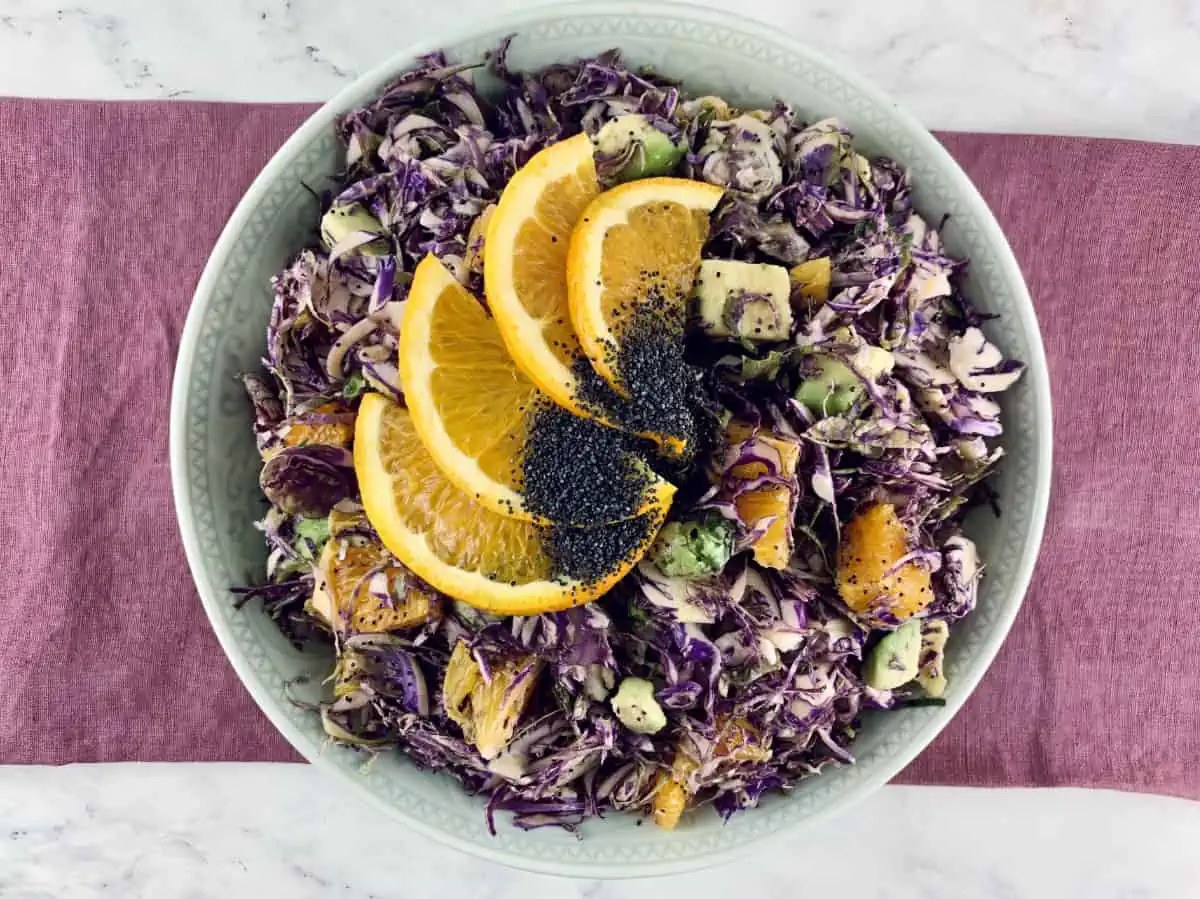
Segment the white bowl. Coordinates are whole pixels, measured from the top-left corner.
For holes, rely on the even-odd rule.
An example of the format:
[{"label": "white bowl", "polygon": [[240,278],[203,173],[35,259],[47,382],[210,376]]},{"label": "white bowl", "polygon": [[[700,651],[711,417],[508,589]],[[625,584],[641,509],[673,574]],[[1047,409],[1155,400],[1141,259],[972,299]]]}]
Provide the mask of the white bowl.
[{"label": "white bowl", "polygon": [[[518,867],[561,875],[618,877],[668,873],[714,864],[791,829],[810,825],[876,789],[908,764],[950,720],[984,673],[1003,641],[1024,596],[1040,543],[1049,492],[1051,465],[1051,408],[1047,371],[1034,310],[1015,259],[993,216],[964,173],[931,135],[876,87],[830,59],[772,28],[705,8],[646,2],[585,4],[537,8],[452,35],[429,36],[361,78],[310,117],[285,144],[253,183],[219,239],[201,279],[185,327],[174,381],[170,424],[173,488],[183,540],[200,596],[224,650],[259,706],[297,750],[343,785],[382,806],[412,828],[468,852]],[[850,125],[861,148],[898,159],[913,171],[917,207],[929,221],[952,214],[943,236],[951,252],[971,257],[968,293],[981,311],[1000,314],[986,329],[1007,355],[1027,361],[1029,371],[1003,399],[1008,457],[994,483],[1006,512],[1000,519],[978,513],[967,525],[989,567],[976,612],[956,627],[948,659],[947,705],[869,715],[854,748],[858,764],[832,769],[723,823],[712,811],[697,813],[674,833],[636,824],[634,816],[614,814],[586,823],[581,840],[552,828],[526,833],[500,822],[498,835],[488,835],[481,798],[467,796],[451,778],[417,770],[401,755],[385,757],[364,773],[360,755],[326,745],[317,716],[292,704],[284,685],[307,673],[319,681],[327,669],[319,656],[294,650],[255,605],[235,611],[228,587],[259,580],[266,551],[251,523],[261,512],[250,410],[233,375],[255,367],[264,349],[264,330],[271,302],[268,279],[299,249],[314,225],[315,208],[304,184],[316,184],[340,167],[342,155],[332,127],[335,116],[370,99],[387,80],[410,65],[418,54],[444,47],[455,60],[475,60],[510,32],[518,32],[510,60],[519,68],[533,67],[620,47],[629,60],[681,79],[691,93],[720,95],[743,106],[787,99],[809,120],[836,114]]]}]

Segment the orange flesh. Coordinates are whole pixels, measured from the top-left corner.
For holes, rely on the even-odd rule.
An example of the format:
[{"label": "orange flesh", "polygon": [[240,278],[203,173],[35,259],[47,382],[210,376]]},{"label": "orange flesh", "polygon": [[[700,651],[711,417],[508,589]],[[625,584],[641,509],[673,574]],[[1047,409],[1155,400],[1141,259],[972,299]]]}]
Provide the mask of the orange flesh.
[{"label": "orange flesh", "polygon": [[844,528],[838,554],[838,587],[840,594],[849,607],[859,614],[869,614],[879,611],[886,611],[903,620],[924,609],[933,599],[930,572],[925,566],[911,562],[894,571],[890,571],[909,550],[908,534],[891,504],[875,504],[859,512]]}]

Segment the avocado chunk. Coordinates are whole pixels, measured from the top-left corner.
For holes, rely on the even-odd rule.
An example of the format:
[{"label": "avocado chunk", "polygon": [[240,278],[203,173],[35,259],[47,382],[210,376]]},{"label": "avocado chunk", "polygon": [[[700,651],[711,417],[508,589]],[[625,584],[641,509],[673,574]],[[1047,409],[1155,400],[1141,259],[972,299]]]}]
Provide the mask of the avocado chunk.
[{"label": "avocado chunk", "polygon": [[791,331],[793,319],[790,303],[790,282],[787,269],[782,266],[706,258],[701,263],[694,292],[695,318],[700,328],[712,337],[775,342],[787,339]]},{"label": "avocado chunk", "polygon": [[[862,380],[847,363],[832,355],[822,354],[814,358],[815,373],[798,384],[794,395],[796,400],[809,408],[815,415],[844,415],[865,392],[865,386]],[[892,370],[894,360],[890,352],[865,344],[857,350],[851,360],[863,376],[873,380]]]},{"label": "avocado chunk", "polygon": [[856,375],[843,362],[832,356],[819,356],[814,361],[816,369],[814,375],[803,380],[795,390],[795,399],[818,415],[840,415],[848,411],[863,392],[863,385]]},{"label": "avocado chunk", "polygon": [[622,680],[610,703],[616,716],[626,728],[640,734],[655,734],[667,725],[666,715],[654,696],[653,684],[647,680],[635,677],[629,677]]},{"label": "avocado chunk", "polygon": [[926,694],[932,697],[940,697],[944,694],[947,682],[944,672],[944,653],[949,634],[948,624],[942,620],[925,621],[922,632],[919,665],[919,669],[916,680]]},{"label": "avocado chunk", "polygon": [[666,524],[661,530],[651,550],[651,559],[663,574],[672,577],[700,577],[719,572],[731,556],[733,545],[733,524],[722,518],[713,518],[705,522],[691,521],[677,521]]},{"label": "avocado chunk", "polygon": [[864,668],[864,676],[868,685],[878,690],[894,690],[917,677],[921,651],[921,622],[912,618],[894,631],[884,636],[868,655]]},{"label": "avocado chunk", "polygon": [[335,203],[322,217],[320,226],[321,238],[326,247],[331,250],[339,243],[354,232],[366,232],[379,235],[378,239],[366,243],[351,251],[375,256],[386,255],[389,249],[385,229],[380,221],[359,203],[341,204]]},{"label": "avocado chunk", "polygon": [[652,125],[645,116],[638,114],[628,114],[616,117],[600,129],[594,141],[597,150],[608,159],[625,161],[622,167],[614,174],[609,176],[609,180],[621,182],[642,178],[667,175],[680,163],[686,150],[686,144],[681,140],[672,138]]}]

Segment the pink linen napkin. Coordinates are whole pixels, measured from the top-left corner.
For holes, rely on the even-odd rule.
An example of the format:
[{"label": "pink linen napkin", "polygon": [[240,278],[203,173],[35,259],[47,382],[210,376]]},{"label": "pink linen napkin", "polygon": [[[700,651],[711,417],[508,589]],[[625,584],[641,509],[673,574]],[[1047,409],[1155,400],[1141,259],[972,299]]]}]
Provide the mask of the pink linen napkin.
[{"label": "pink linen napkin", "polygon": [[[192,586],[176,530],[167,465],[167,414],[171,372],[190,295],[218,232],[251,178],[310,108],[298,106],[85,103],[9,100],[0,102],[0,295],[10,361],[0,371],[5,423],[0,441],[0,763],[142,760],[289,760],[298,758],[252,703],[219,649]],[[910,783],[1104,786],[1200,796],[1200,588],[1200,489],[1191,454],[1200,420],[1200,255],[1193,250],[1200,223],[1200,149],[1099,140],[957,134],[942,138],[983,191],[1010,237],[1035,297],[1049,356],[1056,411],[1056,477],[1043,553],[1029,598],[999,658],[961,714],[900,779]]]}]

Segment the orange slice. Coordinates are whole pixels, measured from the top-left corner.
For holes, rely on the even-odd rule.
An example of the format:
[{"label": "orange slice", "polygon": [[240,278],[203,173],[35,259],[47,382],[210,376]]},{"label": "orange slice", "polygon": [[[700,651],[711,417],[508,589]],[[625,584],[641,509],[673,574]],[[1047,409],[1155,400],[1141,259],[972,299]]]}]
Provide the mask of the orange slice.
[{"label": "orange slice", "polygon": [[722,187],[679,178],[650,178],[629,182],[602,193],[587,206],[572,234],[567,261],[568,304],[575,333],[593,368],[623,397],[632,395],[620,366],[622,336],[646,315],[653,315],[671,330],[682,330],[702,248],[708,236],[709,215],[723,196]]},{"label": "orange slice", "polygon": [[528,432],[530,416],[543,394],[514,364],[493,320],[482,306],[432,254],[424,258],[415,270],[401,325],[398,360],[405,398],[416,432],[448,478],[488,508],[517,518],[532,519],[521,494],[520,454]]},{"label": "orange slice", "polygon": [[571,324],[567,296],[567,254],[572,230],[587,205],[600,191],[595,169],[592,140],[583,133],[540,151],[510,179],[489,222],[484,247],[485,292],[508,350],[521,370],[555,402],[584,417],[591,414],[578,399],[579,391],[574,367],[583,354]]},{"label": "orange slice", "polygon": [[665,507],[631,520],[592,528],[550,528],[493,513],[449,482],[422,443],[407,410],[379,394],[365,395],[357,417],[354,449],[355,467],[366,515],[389,551],[420,577],[440,591],[483,610],[502,615],[531,615],[586,603],[604,594],[631,569],[649,547],[666,513]]},{"label": "orange slice", "polygon": [[[530,449],[544,432],[535,433],[535,427],[549,415],[568,416],[566,412],[553,410],[551,402],[517,366],[507,350],[495,320],[432,254],[418,264],[404,311],[399,348],[399,367],[406,400],[414,428],[437,465],[454,484],[490,510],[511,517],[551,524],[543,506],[531,505],[524,490],[525,462]],[[613,469],[639,473],[640,494],[629,507],[610,516],[612,521],[668,506],[676,489],[628,453],[613,449],[628,458]],[[611,496],[627,488],[615,479],[609,484],[597,470],[596,487]],[[579,510],[585,517],[557,521],[566,524],[594,524],[593,507]],[[582,437],[600,425],[577,422]],[[605,439],[616,442],[616,435],[608,431]],[[552,509],[569,504],[556,502]]]}]

